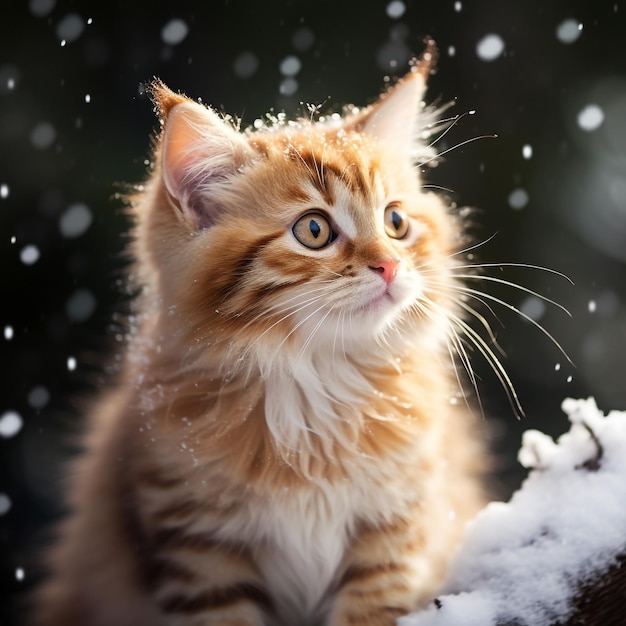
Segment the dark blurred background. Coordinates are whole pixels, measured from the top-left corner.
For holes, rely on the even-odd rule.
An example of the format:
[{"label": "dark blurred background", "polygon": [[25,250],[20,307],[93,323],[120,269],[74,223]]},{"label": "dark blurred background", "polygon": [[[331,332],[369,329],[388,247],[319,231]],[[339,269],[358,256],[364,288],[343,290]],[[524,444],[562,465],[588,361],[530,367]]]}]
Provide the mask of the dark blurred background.
[{"label": "dark blurred background", "polygon": [[529,315],[555,336],[575,363],[575,368],[537,328],[500,306],[494,327],[507,356],[504,363],[517,389],[527,417],[519,422],[496,378],[475,354],[485,413],[494,425],[500,495],[505,498],[524,476],[514,459],[522,431],[533,426],[555,435],[568,429],[559,404],[567,396],[595,396],[601,409],[626,409],[626,5],[622,2],[436,0],[301,1],[113,2],[28,0],[4,3],[0,20],[0,433],[0,625],[20,624],[18,600],[38,578],[33,560],[49,523],[61,513],[62,462],[73,449],[69,434],[80,426],[83,397],[104,384],[121,348],[126,295],[122,276],[126,221],[118,194],[144,178],[155,116],[142,86],[157,75],[171,87],[242,118],[244,127],[271,110],[297,114],[307,102],[337,110],[344,103],[367,104],[382,90],[386,79],[406,72],[409,58],[422,50],[425,35],[433,36],[441,50],[438,70],[430,82],[429,99],[442,103],[455,99],[454,113],[469,113],[438,144],[440,151],[485,134],[499,137],[473,141],[450,151],[438,166],[427,171],[427,182],[452,190],[453,201],[476,208],[474,236],[489,241],[475,251],[480,261],[529,263],[568,274],[575,286],[550,273],[518,268],[491,269],[490,274],[522,285],[555,300],[571,311],[572,318],[528,293],[488,283],[481,286]]}]

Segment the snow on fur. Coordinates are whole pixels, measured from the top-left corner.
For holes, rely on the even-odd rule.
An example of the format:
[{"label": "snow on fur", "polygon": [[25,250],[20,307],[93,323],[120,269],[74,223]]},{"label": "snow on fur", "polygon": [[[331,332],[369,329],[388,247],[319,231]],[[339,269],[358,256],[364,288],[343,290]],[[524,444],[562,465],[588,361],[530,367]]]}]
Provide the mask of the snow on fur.
[{"label": "snow on fur", "polygon": [[569,602],[576,593],[578,583],[606,570],[614,561],[617,555],[626,551],[626,412],[613,411],[605,417],[592,398],[585,400],[566,399],[562,405],[572,427],[556,441],[536,430],[526,431],[518,458],[521,463],[532,470],[519,491],[515,493],[509,503],[492,502],[468,526],[465,540],[452,565],[451,573],[435,604],[427,609],[399,619],[398,626],[491,626],[514,622],[523,626],[546,626],[568,618],[572,610]]}]

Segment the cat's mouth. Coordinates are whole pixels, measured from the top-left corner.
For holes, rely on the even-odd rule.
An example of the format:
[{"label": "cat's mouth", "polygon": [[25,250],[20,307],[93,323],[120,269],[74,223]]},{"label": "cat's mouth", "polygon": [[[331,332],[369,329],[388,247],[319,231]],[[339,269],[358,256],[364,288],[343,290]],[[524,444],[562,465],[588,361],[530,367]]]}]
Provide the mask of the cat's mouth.
[{"label": "cat's mouth", "polygon": [[400,279],[398,279],[389,284],[380,285],[378,289],[368,289],[358,309],[363,314],[367,315],[386,318],[390,315],[392,316],[408,308],[415,299],[416,295],[414,291],[413,286]]},{"label": "cat's mouth", "polygon": [[394,304],[395,300],[388,286],[386,286],[382,292],[378,295],[374,296],[367,305],[367,308],[376,310],[388,304]]},{"label": "cat's mouth", "polygon": [[371,290],[358,308],[361,313],[366,315],[385,316],[394,312],[399,311],[404,308],[406,299],[398,288],[392,288],[386,284],[384,287],[378,290]]}]

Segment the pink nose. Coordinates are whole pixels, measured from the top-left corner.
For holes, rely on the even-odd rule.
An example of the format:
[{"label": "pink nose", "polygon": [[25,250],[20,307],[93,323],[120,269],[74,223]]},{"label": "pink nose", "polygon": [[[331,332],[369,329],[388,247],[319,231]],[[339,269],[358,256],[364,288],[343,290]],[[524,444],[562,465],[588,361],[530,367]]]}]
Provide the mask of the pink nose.
[{"label": "pink nose", "polygon": [[376,262],[374,265],[369,266],[373,271],[378,272],[388,285],[394,280],[396,275],[398,266],[399,264],[399,260],[388,260]]}]

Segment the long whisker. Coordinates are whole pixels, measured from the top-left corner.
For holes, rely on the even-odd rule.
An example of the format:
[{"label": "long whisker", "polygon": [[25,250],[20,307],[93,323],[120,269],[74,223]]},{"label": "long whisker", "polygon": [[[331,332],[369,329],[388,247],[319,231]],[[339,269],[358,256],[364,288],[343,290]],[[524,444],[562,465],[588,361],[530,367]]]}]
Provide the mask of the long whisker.
[{"label": "long whisker", "polygon": [[[283,309],[280,314],[290,309],[292,309],[273,323],[267,328],[251,343],[247,346],[242,355],[243,359],[263,337],[275,327],[290,317],[315,304],[325,296],[321,294],[304,301]],[[295,326],[282,341],[279,347],[281,346],[302,322]],[[325,305],[323,305],[316,310],[320,310]]]},{"label": "long whisker", "polygon": [[435,189],[443,191],[449,193],[454,193],[454,190],[451,189],[440,185],[432,184],[425,184],[420,187],[423,189]]},{"label": "long whisker", "polygon": [[[482,415],[484,415],[477,379],[469,357],[461,339],[446,315],[444,318],[447,322],[445,330],[445,336],[446,346],[451,359],[458,386],[463,396],[466,405],[471,412],[472,408],[468,399],[456,365],[456,360],[453,353],[456,353],[467,375],[474,390],[477,401]],[[419,315],[424,315],[430,319],[435,320],[434,312],[428,307],[429,301],[423,302],[417,301],[413,307]]]},{"label": "long whisker", "polygon": [[437,143],[443,139],[462,119],[474,113],[474,111],[469,111],[461,114],[444,119],[427,126],[424,130],[429,130],[441,125],[447,124],[447,126],[443,132],[439,135],[427,146],[428,148],[432,147]]},{"label": "long whisker", "polygon": [[453,274],[458,278],[477,280],[483,280],[488,282],[492,282],[504,285],[534,296],[560,309],[570,317],[572,317],[571,313],[562,305],[551,299],[531,289],[504,279],[490,276],[466,274]]},{"label": "long whisker", "polygon": [[[270,315],[275,315],[282,316],[285,312],[287,315],[282,317],[269,327],[265,332],[266,332],[294,313],[294,309],[300,310],[300,307],[305,306],[322,298],[324,295],[323,293],[315,295],[303,300],[302,296],[309,296],[311,292],[299,295],[300,299],[286,306],[277,303],[262,309],[262,310],[245,324],[244,328],[252,325],[261,319],[269,316]],[[321,288],[316,291],[323,291]],[[290,298],[290,300],[294,300],[294,298]]]},{"label": "long whisker", "polygon": [[[491,241],[496,237],[498,233],[496,232],[489,237],[485,239],[464,248],[456,251],[448,255],[449,259],[458,256],[463,255],[485,245]],[[435,266],[439,271],[438,262],[434,261],[429,261],[427,262],[421,263],[418,267],[419,270],[426,269]],[[477,267],[481,267],[481,265],[477,265]]]},{"label": "long whisker", "polygon": [[552,274],[564,279],[574,286],[574,281],[565,274],[557,270],[550,268],[531,264],[510,262],[504,262],[502,263],[487,263],[471,264],[455,265],[453,269],[478,268],[494,268],[511,267],[536,270]]},{"label": "long whisker", "polygon": [[340,341],[344,362],[347,366],[347,356],[345,342],[345,307],[339,307],[339,313],[336,317],[335,333],[333,340],[333,367],[336,372],[337,370],[337,360],[334,356],[338,354],[338,340]]},{"label": "long whisker", "polygon": [[461,292],[474,296],[480,296],[496,303],[514,312],[533,325],[541,331],[558,349],[572,366],[576,367],[563,348],[558,342],[542,325],[525,313],[516,307],[492,295],[472,289],[468,287],[460,286],[454,287]]},{"label": "long whisker", "polygon": [[348,362],[347,352],[345,342],[345,309],[342,309],[342,316],[341,335],[342,349],[344,360],[344,362],[347,366]]},{"label": "long whisker", "polygon": [[[474,391],[477,402],[482,415],[484,416],[484,410],[478,384],[478,381],[469,356],[463,343],[462,338],[458,336],[451,324],[446,339],[447,346],[450,351],[450,341],[460,360],[464,369],[467,374]],[[455,375],[466,404],[471,411],[471,408],[458,372],[455,367]]]},{"label": "long whisker", "polygon": [[305,317],[299,321],[281,341],[277,348],[277,353],[284,344],[297,330],[301,326],[305,323],[312,317],[325,307],[327,304],[325,301],[324,303]]},{"label": "long whisker", "polygon": [[[472,316],[479,321],[486,330],[489,336],[490,341],[494,344],[502,356],[506,356],[504,351],[499,344],[495,335],[487,319],[475,309],[463,301],[459,300],[457,304]],[[481,300],[482,303],[489,308],[489,310],[493,312],[490,306]]]},{"label": "long whisker", "polygon": [[[422,130],[426,131],[431,129],[435,129],[436,127],[445,125],[456,122],[461,115],[453,115],[446,118],[439,118],[423,126]],[[450,104],[446,105],[440,109],[442,112],[447,109],[455,103],[451,102]]]},{"label": "long whisker", "polygon": [[525,415],[514,386],[506,371],[493,351],[479,334],[463,320],[455,314],[448,312],[449,319],[463,331],[465,335],[479,351],[490,365],[506,392],[510,402],[519,417]]},{"label": "long whisker", "polygon": [[447,149],[424,161],[417,163],[415,167],[421,167],[433,161],[438,160],[442,156],[454,150],[464,146],[475,141],[483,139],[494,139],[498,137],[497,133],[492,135],[482,135],[471,138],[459,143]]},{"label": "long whisker", "polygon": [[333,310],[335,305],[332,305],[326,313],[320,318],[315,326],[303,344],[298,354],[297,361],[301,359],[314,337]]}]

